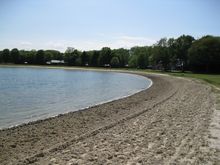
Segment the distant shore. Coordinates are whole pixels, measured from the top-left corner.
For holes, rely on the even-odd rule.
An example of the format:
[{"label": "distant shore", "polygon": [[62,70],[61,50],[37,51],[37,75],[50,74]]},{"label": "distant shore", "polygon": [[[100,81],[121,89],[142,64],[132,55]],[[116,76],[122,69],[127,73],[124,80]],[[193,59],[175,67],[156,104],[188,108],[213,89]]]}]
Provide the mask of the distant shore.
[{"label": "distant shore", "polygon": [[[55,69],[59,69],[76,70],[81,70],[98,71],[110,71],[115,72],[128,73],[143,74],[147,74],[143,72],[144,70],[145,69],[140,70],[136,69],[122,68],[112,68],[98,67],[94,67],[78,66],[66,66],[50,65],[36,65],[14,64],[0,64],[0,67],[7,67],[24,68],[38,68]],[[161,73],[158,71],[151,72],[154,73],[156,72]],[[148,73],[152,73],[148,70],[147,71]]]},{"label": "distant shore", "polygon": [[153,80],[153,87],[128,97],[92,107],[81,111],[73,112],[44,120],[39,121],[10,129],[0,131],[0,164],[72,164],[101,164],[112,163],[127,164],[138,163],[149,164],[192,163],[205,164],[217,162],[216,151],[208,145],[208,131],[213,112],[214,100],[212,94],[211,87],[191,80],[181,79],[168,76],[155,75],[151,74],[141,74]]}]

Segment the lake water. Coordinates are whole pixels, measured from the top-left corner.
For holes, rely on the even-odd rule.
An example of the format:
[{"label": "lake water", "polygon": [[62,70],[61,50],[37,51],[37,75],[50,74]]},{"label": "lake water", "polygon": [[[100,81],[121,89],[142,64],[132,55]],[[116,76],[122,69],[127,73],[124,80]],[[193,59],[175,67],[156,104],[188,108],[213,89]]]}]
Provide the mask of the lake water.
[{"label": "lake water", "polygon": [[151,85],[151,81],[145,77],[134,75],[121,73],[109,72],[82,71],[59,69],[25,68],[0,68],[0,128],[4,128],[24,123],[57,115],[59,114],[77,110],[98,104],[130,95],[147,88]]}]

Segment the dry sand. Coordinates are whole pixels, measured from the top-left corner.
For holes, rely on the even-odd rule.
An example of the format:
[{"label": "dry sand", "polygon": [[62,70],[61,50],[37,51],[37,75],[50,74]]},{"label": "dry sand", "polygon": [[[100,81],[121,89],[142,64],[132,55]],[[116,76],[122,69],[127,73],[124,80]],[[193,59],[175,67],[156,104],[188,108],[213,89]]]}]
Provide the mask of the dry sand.
[{"label": "dry sand", "polygon": [[216,100],[210,86],[191,80],[169,77],[171,76],[146,75],[153,80],[153,86],[147,90],[138,93],[129,97],[96,106],[80,111],[70,113],[56,117],[0,131],[0,164],[94,164],[194,164],[218,164],[219,149],[218,151],[214,145],[210,145],[212,139],[219,141],[218,137],[213,136],[210,132],[210,124],[213,120],[213,113],[216,109],[215,104]]}]

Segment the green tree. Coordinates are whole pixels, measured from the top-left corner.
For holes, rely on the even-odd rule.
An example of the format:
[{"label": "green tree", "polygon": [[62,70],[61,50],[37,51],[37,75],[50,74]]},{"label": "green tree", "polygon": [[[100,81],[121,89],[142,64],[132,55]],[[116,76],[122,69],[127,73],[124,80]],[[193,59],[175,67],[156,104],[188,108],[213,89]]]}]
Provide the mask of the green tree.
[{"label": "green tree", "polygon": [[19,51],[19,55],[20,55],[19,59],[19,63],[22,63],[27,62],[27,53],[30,51],[20,50]]},{"label": "green tree", "polygon": [[129,66],[132,67],[136,67],[144,69],[145,68],[148,66],[148,61],[149,63],[148,56],[148,47],[133,47],[133,49],[132,47],[130,51]]},{"label": "green tree", "polygon": [[78,50],[74,49],[74,51],[70,53],[68,52],[65,53],[65,55],[64,59],[67,64],[71,66],[79,65],[79,62],[81,65],[81,60],[77,59],[80,58],[80,52]]},{"label": "green tree", "polygon": [[44,61],[47,62],[53,60],[53,53],[50,51],[45,51],[44,54]]},{"label": "green tree", "polygon": [[84,66],[87,64],[88,64],[89,60],[89,56],[88,56],[87,52],[83,51],[83,53],[81,55],[81,65]]},{"label": "green tree", "polygon": [[147,67],[148,60],[147,59],[145,54],[143,53],[142,53],[138,55],[137,58],[137,64],[139,68],[143,69]]},{"label": "green tree", "polygon": [[0,51],[0,63],[4,62],[3,61],[2,56],[2,51]]},{"label": "green tree", "polygon": [[111,49],[107,47],[103,47],[101,51],[100,50],[99,62],[99,66],[104,66],[106,64],[110,64],[110,61],[112,57]]},{"label": "green tree", "polygon": [[117,56],[119,60],[120,66],[121,67],[126,67],[124,66],[128,65],[129,55],[129,50],[122,48],[118,48],[120,49],[115,49],[111,52],[113,52],[114,56]]},{"label": "green tree", "polygon": [[194,40],[195,40],[192,36],[188,35],[183,35],[181,36],[175,40],[175,46],[174,46],[176,50],[175,49],[175,53],[176,57],[175,58],[183,62],[182,72],[183,71],[186,69],[187,69],[188,63],[188,58],[187,53],[188,55],[188,50],[191,46]]},{"label": "green tree", "polygon": [[11,50],[11,54],[12,62],[16,64],[18,64],[22,61],[20,61],[21,59],[19,50],[16,48],[15,48]]},{"label": "green tree", "polygon": [[36,53],[35,59],[35,63],[38,64],[43,65],[41,64],[45,64],[45,54],[44,50],[38,50]]},{"label": "green tree", "polygon": [[77,66],[81,66],[82,65],[82,61],[80,57],[81,56],[78,56],[75,61],[75,64],[73,65]]},{"label": "green tree", "polygon": [[151,59],[152,63],[156,69],[167,70],[169,69],[170,59],[168,52],[168,48],[166,47],[158,46],[154,46],[152,49]]},{"label": "green tree", "polygon": [[54,60],[63,60],[63,56],[62,53],[58,52],[60,51],[54,50],[46,50],[45,52],[46,58],[47,60],[45,61]]},{"label": "green tree", "polygon": [[167,38],[162,38],[157,42],[156,46],[165,47],[169,46],[168,45]]},{"label": "green tree", "polygon": [[10,51],[9,49],[4,49],[2,52],[2,60],[4,63],[8,63],[11,62]]},{"label": "green tree", "polygon": [[71,47],[67,47],[66,51],[64,52],[67,53],[73,53],[75,49],[76,48]]},{"label": "green tree", "polygon": [[24,52],[25,56],[26,56],[25,61],[26,62],[29,64],[36,64],[36,57],[37,51],[36,50],[32,50],[30,51],[26,51]]},{"label": "green tree", "polygon": [[119,58],[115,56],[115,57],[112,58],[110,63],[112,67],[119,67],[120,64],[119,59]]},{"label": "green tree", "polygon": [[99,51],[95,51],[97,50],[93,51],[91,55],[90,62],[91,66],[98,66],[99,55],[100,55]]},{"label": "green tree", "polygon": [[177,60],[176,57],[176,50],[175,39],[173,38],[171,38],[167,40],[167,48],[168,46],[167,52],[169,56],[170,63],[173,69],[176,69]]},{"label": "green tree", "polygon": [[206,72],[220,73],[220,37],[206,36],[194,42],[188,52],[189,63],[190,67],[193,71]]},{"label": "green tree", "polygon": [[138,64],[137,66],[137,56],[133,56],[135,55],[129,57],[129,64],[128,62],[129,67],[133,68],[137,68]]}]

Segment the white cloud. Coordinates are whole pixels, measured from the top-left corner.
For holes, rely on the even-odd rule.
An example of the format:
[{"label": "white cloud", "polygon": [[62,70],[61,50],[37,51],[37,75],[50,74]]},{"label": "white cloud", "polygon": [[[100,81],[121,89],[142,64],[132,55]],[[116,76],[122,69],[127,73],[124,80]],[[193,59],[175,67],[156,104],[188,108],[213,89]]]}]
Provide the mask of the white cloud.
[{"label": "white cloud", "polygon": [[1,42],[0,45],[0,49],[4,49],[6,48],[11,49],[16,48],[20,49],[24,49],[28,50],[33,49],[33,45],[34,46],[31,42],[27,41],[15,40],[6,40],[5,42]]},{"label": "white cloud", "polygon": [[66,41],[51,41],[47,42],[43,45],[46,45],[42,47],[46,47],[46,49],[51,49],[60,50],[64,50],[66,47]]},{"label": "white cloud", "polygon": [[149,38],[142,37],[126,36],[119,36],[116,40],[117,45],[120,47],[124,47],[129,48],[135,46],[144,46],[148,45],[148,46],[153,44],[157,41]]},{"label": "white cloud", "polygon": [[[134,46],[142,46],[151,45],[157,42],[155,41],[157,40],[146,37],[132,36],[131,36],[119,34],[115,35],[107,35],[100,33],[101,34],[97,34],[96,38],[85,39],[65,40],[54,40],[42,42],[43,41],[31,41],[33,42],[27,41],[14,41],[7,47],[12,48],[16,47],[19,49],[24,49],[28,50],[35,49],[53,49],[58,50],[63,52],[65,51],[67,47],[73,47],[79,50],[98,50],[102,48],[103,47],[109,47],[113,49],[118,48],[130,48]],[[4,45],[0,45],[1,47],[5,47]]]},{"label": "white cloud", "polygon": [[65,41],[57,42],[55,43],[60,43],[60,45],[63,45],[63,48],[70,46],[80,50],[89,50],[100,49],[103,47],[109,47],[113,49],[116,48],[130,48],[134,46],[142,46],[151,45],[157,42],[156,41],[156,40],[149,38],[142,37],[126,36],[121,35],[121,36],[108,37],[103,34],[101,38],[99,34],[99,39],[77,40],[75,41]]},{"label": "white cloud", "polygon": [[28,41],[20,41],[20,45],[25,46],[32,46],[32,43]]}]

